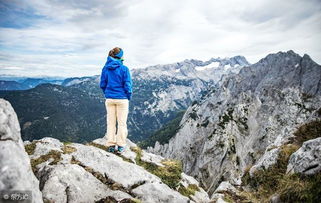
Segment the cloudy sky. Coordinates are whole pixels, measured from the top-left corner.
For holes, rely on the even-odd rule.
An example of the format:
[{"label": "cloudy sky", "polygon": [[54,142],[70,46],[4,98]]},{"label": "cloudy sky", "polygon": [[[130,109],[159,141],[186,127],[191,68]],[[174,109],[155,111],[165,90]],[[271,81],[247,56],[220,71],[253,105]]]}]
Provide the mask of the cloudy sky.
[{"label": "cloudy sky", "polygon": [[192,58],[206,61],[212,57],[227,57],[237,55],[244,55],[252,64],[268,54],[282,51],[293,50],[301,55],[307,53],[317,62],[321,65],[321,0],[191,0],[101,0],[0,0],[0,74],[8,74],[32,76],[40,75],[61,76],[79,76],[100,74],[101,69],[105,62],[108,50],[116,46],[123,47],[125,54],[125,64],[131,69],[144,67],[151,65],[170,63]]}]

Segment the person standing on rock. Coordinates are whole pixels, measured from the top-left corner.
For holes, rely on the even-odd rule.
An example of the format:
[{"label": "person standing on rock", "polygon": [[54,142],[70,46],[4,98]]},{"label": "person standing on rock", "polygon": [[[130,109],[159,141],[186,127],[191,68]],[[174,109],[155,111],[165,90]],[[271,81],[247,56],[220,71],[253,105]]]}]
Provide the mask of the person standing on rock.
[{"label": "person standing on rock", "polygon": [[[107,132],[106,132],[108,140],[107,143],[108,151],[121,153],[123,151],[126,144],[126,139],[128,134],[127,125],[127,120],[129,108],[129,101],[132,96],[132,81],[130,72],[128,68],[123,63],[123,51],[120,47],[116,47],[110,50],[105,64],[102,70],[100,82],[100,87],[103,91],[106,99],[105,103],[107,114]],[[116,121],[117,123],[117,132],[116,129]]]}]

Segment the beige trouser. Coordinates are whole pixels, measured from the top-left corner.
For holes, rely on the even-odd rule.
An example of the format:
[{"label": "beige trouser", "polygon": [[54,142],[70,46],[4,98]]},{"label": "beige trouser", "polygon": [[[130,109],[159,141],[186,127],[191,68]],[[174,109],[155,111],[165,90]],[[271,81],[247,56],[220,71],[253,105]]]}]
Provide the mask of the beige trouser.
[{"label": "beige trouser", "polygon": [[[127,120],[129,104],[129,100],[127,99],[108,99],[110,98],[106,99],[105,104],[107,112],[107,139],[108,137],[107,146],[117,145],[120,146],[125,146],[126,144],[126,139],[128,134],[127,125]],[[116,133],[116,120],[118,125],[117,134]]]}]

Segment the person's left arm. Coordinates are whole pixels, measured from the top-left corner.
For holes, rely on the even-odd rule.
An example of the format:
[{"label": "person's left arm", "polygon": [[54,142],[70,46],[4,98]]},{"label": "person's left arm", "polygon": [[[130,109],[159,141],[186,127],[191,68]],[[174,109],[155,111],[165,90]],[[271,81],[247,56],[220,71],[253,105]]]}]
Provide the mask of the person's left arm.
[{"label": "person's left arm", "polygon": [[132,81],[130,72],[128,68],[128,67],[125,66],[124,77],[124,88],[127,95],[128,100],[130,100],[132,96]]}]

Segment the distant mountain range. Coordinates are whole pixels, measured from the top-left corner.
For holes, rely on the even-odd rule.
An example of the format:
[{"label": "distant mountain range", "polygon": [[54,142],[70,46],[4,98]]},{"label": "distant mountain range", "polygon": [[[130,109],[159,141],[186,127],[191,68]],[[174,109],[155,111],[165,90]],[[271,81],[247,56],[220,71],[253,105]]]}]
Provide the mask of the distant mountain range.
[{"label": "distant mountain range", "polygon": [[64,86],[68,86],[82,82],[88,80],[93,77],[75,77],[63,79],[51,78],[50,77],[44,78],[32,78],[16,77],[12,77],[14,76],[8,77],[0,76],[0,86],[0,90],[25,90],[33,88],[37,86],[38,85],[47,83],[51,84],[55,84]]},{"label": "distant mountain range", "polygon": [[[72,78],[68,78],[58,82],[61,84],[47,84],[56,82],[52,80],[43,85],[44,80],[38,79],[39,83],[37,87],[26,90],[1,91],[0,96],[11,102],[17,113],[22,130],[22,138],[25,140],[39,139],[43,137],[53,137],[68,141],[82,142],[103,136],[106,128],[106,112],[104,104],[104,97],[99,85],[100,76],[91,76],[93,77]],[[130,110],[128,121],[129,137],[134,141],[142,141],[149,137],[166,123],[177,117],[179,112],[183,111],[194,101],[199,99],[206,94],[209,87],[214,87],[222,75],[226,74],[237,73],[243,66],[250,65],[242,55],[229,58],[213,58],[205,62],[193,59],[171,64],[153,66],[142,69],[137,69],[131,70],[133,81],[133,97],[130,103]],[[35,85],[36,83],[27,82],[30,85]],[[14,85],[9,88],[14,89]]]},{"label": "distant mountain range", "polygon": [[39,78],[28,78],[22,81],[14,81],[0,80],[0,90],[25,90],[33,88],[40,84],[48,83],[53,84],[62,84],[63,80],[50,80]]}]

